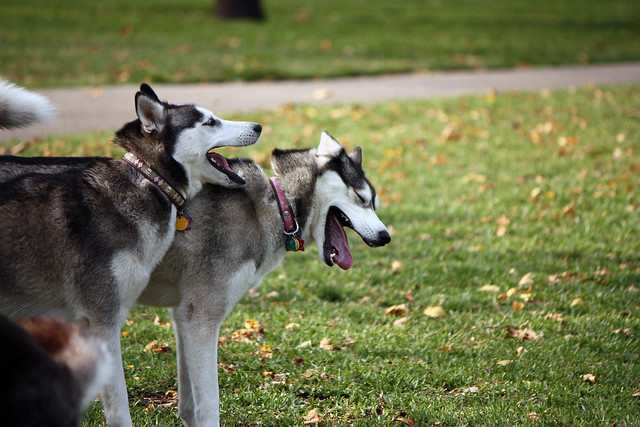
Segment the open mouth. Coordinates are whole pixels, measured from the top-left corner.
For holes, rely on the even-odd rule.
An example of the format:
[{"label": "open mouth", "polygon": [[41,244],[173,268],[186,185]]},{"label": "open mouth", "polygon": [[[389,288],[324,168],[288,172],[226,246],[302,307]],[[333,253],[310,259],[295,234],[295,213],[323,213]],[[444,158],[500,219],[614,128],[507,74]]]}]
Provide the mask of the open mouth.
[{"label": "open mouth", "polygon": [[323,257],[327,265],[332,266],[334,263],[344,270],[349,269],[353,264],[353,257],[349,247],[348,240],[345,232],[344,227],[354,228],[350,220],[341,210],[336,207],[331,207],[328,212],[325,228],[325,236],[323,248]]},{"label": "open mouth", "polygon": [[211,165],[224,174],[234,183],[243,184],[245,183],[245,180],[233,171],[230,167],[226,158],[219,154],[212,151],[207,152],[207,157]]}]

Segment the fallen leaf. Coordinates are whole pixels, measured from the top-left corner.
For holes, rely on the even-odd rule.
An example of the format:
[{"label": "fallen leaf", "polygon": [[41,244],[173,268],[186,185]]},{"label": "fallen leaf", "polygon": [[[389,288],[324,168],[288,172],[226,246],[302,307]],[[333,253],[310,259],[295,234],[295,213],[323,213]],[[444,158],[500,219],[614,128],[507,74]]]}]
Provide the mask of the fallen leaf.
[{"label": "fallen leaf", "polygon": [[578,306],[582,306],[584,304],[584,300],[581,298],[577,298],[573,300],[570,305],[571,308]]},{"label": "fallen leaf", "polygon": [[416,423],[415,419],[411,418],[406,418],[399,416],[398,416],[394,418],[392,422],[399,422],[404,424],[410,427],[414,427],[416,424]]},{"label": "fallen leaf", "polygon": [[403,327],[405,326],[408,319],[409,318],[405,316],[398,319],[393,322],[393,326],[396,327]]},{"label": "fallen leaf", "polygon": [[404,269],[405,265],[404,263],[398,260],[394,260],[391,265],[391,270],[393,274],[397,274],[398,273],[403,269]]},{"label": "fallen leaf", "polygon": [[423,313],[427,316],[431,318],[441,318],[445,316],[445,310],[439,305],[435,305],[433,306],[429,306],[424,309]]},{"label": "fallen leaf", "polygon": [[518,284],[519,287],[526,287],[530,286],[534,283],[532,277],[531,278],[532,274],[530,271],[529,273],[525,274],[520,280]]},{"label": "fallen leaf", "polygon": [[166,353],[170,351],[170,348],[168,344],[160,342],[157,340],[153,340],[145,346],[145,352],[150,351],[156,353]]},{"label": "fallen leaf", "polygon": [[273,292],[269,292],[266,296],[266,298],[271,299],[277,298],[279,297],[279,293],[276,291],[271,291]]},{"label": "fallen leaf", "polygon": [[290,323],[285,326],[285,330],[292,330],[297,328],[301,326],[300,325],[299,323],[292,322],[294,323]]},{"label": "fallen leaf", "polygon": [[390,316],[404,316],[410,313],[409,312],[409,311],[405,304],[401,304],[399,305],[395,305],[391,306],[385,310],[385,315]]},{"label": "fallen leaf", "polygon": [[313,95],[316,100],[325,100],[329,98],[333,95],[332,91],[328,89],[318,89],[314,90]]},{"label": "fallen leaf", "polygon": [[530,328],[527,327],[523,329],[515,328],[507,328],[507,332],[509,336],[517,338],[521,338],[523,342],[530,339],[539,339],[541,336]]},{"label": "fallen leaf", "polygon": [[303,418],[304,425],[316,424],[320,422],[322,420],[321,419],[317,411],[317,409],[311,409]]},{"label": "fallen leaf", "polygon": [[514,301],[512,304],[513,310],[514,312],[518,312],[522,310],[524,308],[524,304],[522,302]]},{"label": "fallen leaf", "polygon": [[594,375],[589,373],[582,376],[583,381],[587,382],[592,383],[592,384],[596,382],[596,378],[598,378]]},{"label": "fallen leaf", "polygon": [[510,364],[514,361],[510,360],[501,360],[497,362],[495,362],[495,365],[501,366],[505,366]]},{"label": "fallen leaf", "polygon": [[517,355],[519,356],[523,353],[525,352],[525,348],[523,346],[519,346],[516,351]]},{"label": "fallen leaf", "polygon": [[331,340],[329,338],[325,337],[320,341],[319,348],[326,351],[331,351],[335,349],[335,347],[331,344]]},{"label": "fallen leaf", "polygon": [[573,217],[577,216],[577,213],[575,209],[575,202],[572,201],[561,210],[561,214],[564,216]]},{"label": "fallen leaf", "polygon": [[478,289],[480,292],[493,293],[499,293],[501,289],[496,285],[489,284],[485,284],[487,285],[484,285]]},{"label": "fallen leaf", "polygon": [[533,412],[526,414],[526,419],[529,421],[535,421],[540,419],[541,417],[541,415],[537,413]]},{"label": "fallen leaf", "polygon": [[438,348],[438,351],[448,351],[452,349],[452,345],[448,345],[444,346],[440,348]]}]

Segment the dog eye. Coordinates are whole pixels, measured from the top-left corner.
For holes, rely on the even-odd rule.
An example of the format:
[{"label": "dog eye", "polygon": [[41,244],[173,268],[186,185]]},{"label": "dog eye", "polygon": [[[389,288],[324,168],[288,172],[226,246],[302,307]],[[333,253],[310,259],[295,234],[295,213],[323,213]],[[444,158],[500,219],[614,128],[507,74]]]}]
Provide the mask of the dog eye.
[{"label": "dog eye", "polygon": [[213,118],[210,118],[210,119],[202,124],[205,126],[215,126],[219,123]]},{"label": "dog eye", "polygon": [[355,193],[356,195],[359,199],[362,204],[366,204],[366,199],[359,194],[360,193]]}]

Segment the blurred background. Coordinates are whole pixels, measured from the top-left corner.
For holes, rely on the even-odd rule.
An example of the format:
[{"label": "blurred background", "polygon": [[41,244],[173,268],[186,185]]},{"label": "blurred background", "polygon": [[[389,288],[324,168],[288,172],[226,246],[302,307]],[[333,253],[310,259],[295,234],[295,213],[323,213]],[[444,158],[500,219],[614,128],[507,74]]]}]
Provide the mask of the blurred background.
[{"label": "blurred background", "polygon": [[640,59],[640,3],[624,0],[542,0],[534,2],[523,0],[365,0],[328,0],[320,2],[305,2],[293,0],[137,0],[105,0],[98,2],[75,0],[4,0],[0,6],[0,75],[16,83],[33,87],[104,85],[147,82],[158,83],[184,83],[253,80],[305,79],[339,76],[367,75],[459,69],[475,69],[633,61]]}]

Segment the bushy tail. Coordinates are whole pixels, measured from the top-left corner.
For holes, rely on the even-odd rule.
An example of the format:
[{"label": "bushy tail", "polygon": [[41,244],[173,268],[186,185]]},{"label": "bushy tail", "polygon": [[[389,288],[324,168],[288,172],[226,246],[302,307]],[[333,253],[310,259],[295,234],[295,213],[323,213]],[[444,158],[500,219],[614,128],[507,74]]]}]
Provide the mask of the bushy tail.
[{"label": "bushy tail", "polygon": [[55,108],[48,98],[32,92],[8,82],[0,80],[0,129],[7,129],[23,127],[30,125],[37,122],[43,123],[47,123],[53,120],[55,113]]}]

